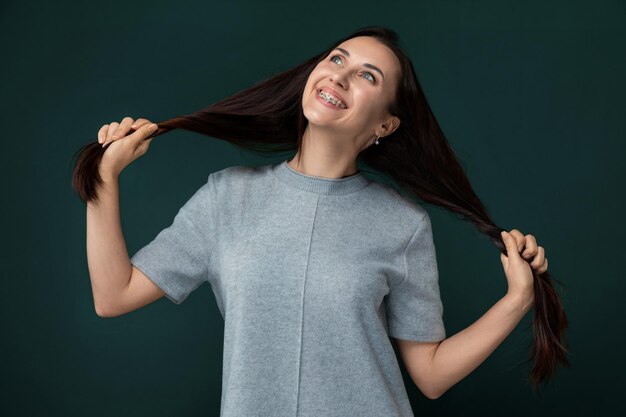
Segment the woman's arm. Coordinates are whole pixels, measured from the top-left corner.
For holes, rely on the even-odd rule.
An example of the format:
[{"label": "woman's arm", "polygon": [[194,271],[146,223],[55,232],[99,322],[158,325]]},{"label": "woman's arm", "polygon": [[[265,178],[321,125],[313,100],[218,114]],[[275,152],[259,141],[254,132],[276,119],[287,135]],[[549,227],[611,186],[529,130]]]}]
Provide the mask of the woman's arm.
[{"label": "woman's arm", "polygon": [[467,328],[444,340],[440,343],[433,356],[429,374],[432,393],[432,399],[437,398],[479,366],[512,331],[525,315],[532,307],[532,297],[528,297],[511,293],[507,293],[479,319]]},{"label": "woman's arm", "polygon": [[472,325],[451,337],[444,340],[438,345],[432,358],[430,370],[430,391],[436,399],[480,365],[512,331],[534,304],[533,268],[539,275],[547,270],[547,260],[543,247],[538,246],[533,235],[523,235],[517,228],[509,232],[501,231],[507,254],[499,253],[508,283],[508,293],[502,298]]},{"label": "woman's arm", "polygon": [[101,172],[100,174],[103,180],[103,185],[99,193],[99,201],[95,203],[87,202],[87,251],[88,265],[96,313],[100,316],[106,315],[107,307],[111,300],[115,299],[129,283],[131,272],[131,266],[121,226],[119,206],[119,188],[117,175]]},{"label": "woman's arm", "polygon": [[[152,138],[144,140],[157,129],[149,120],[141,118],[136,121],[129,117],[125,117],[120,124],[105,125],[98,132],[99,143],[108,146],[98,167],[99,175],[103,181],[102,186],[98,191],[98,201],[88,201],[87,206],[87,257],[96,313],[102,317],[109,317],[127,312],[160,298],[165,293],[137,269],[133,268],[128,254],[121,226],[119,204],[119,188],[118,179],[120,174],[127,165],[147,152]],[[129,132],[133,125],[134,133]],[[109,128],[116,125],[115,130]]]}]

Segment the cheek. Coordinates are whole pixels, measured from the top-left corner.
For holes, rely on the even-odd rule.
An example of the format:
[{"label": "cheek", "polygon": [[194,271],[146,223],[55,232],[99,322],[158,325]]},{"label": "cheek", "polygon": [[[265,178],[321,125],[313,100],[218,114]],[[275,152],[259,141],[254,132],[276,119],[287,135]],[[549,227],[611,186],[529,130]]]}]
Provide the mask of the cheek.
[{"label": "cheek", "polygon": [[379,113],[382,101],[382,97],[378,94],[374,94],[365,92],[354,96],[354,102],[359,104],[359,108],[362,113],[368,117]]},{"label": "cheek", "polygon": [[323,77],[319,72],[313,71],[309,76],[303,91],[304,95],[308,94],[313,90],[314,86],[320,83]]},{"label": "cheek", "polygon": [[307,83],[302,93],[302,99],[301,101],[303,105],[308,102],[312,102],[310,101],[315,99],[314,87],[314,83]]}]

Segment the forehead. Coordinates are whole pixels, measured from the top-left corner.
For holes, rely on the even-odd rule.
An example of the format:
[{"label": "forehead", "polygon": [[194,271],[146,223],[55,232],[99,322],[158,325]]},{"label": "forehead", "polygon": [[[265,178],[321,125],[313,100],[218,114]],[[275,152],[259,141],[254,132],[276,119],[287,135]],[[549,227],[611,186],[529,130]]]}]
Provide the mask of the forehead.
[{"label": "forehead", "polygon": [[349,39],[339,44],[338,47],[345,49],[350,53],[350,59],[375,65],[381,68],[385,74],[390,73],[396,73],[399,66],[399,62],[393,51],[379,41],[369,36],[362,36]]}]

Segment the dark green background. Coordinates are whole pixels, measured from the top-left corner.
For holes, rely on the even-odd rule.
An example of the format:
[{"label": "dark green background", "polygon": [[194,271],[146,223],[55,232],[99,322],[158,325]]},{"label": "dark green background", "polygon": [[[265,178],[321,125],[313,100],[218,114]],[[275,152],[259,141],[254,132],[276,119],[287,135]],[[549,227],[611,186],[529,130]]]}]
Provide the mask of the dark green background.
[{"label": "dark green background", "polygon": [[[0,414],[8,416],[217,416],[220,408],[223,322],[208,283],[202,286],[179,306],[163,299],[124,316],[104,320],[95,314],[87,266],[85,207],[71,189],[72,155],[80,146],[96,139],[96,131],[104,124],[129,116],[157,121],[196,110],[299,63],[360,26],[382,24],[397,31],[442,128],[466,167],[470,180],[499,226],[533,234],[545,249],[551,273],[565,284],[562,298],[571,324],[568,334],[573,368],[561,369],[541,397],[533,396],[526,380],[531,365],[514,366],[527,358],[532,311],[484,363],[435,402],[424,397],[403,372],[416,416],[520,416],[617,415],[624,412],[624,315],[618,307],[625,289],[623,272],[625,147],[626,6],[624,1],[551,2],[466,1],[252,2],[157,1],[111,2],[23,2],[3,0],[0,6],[2,165],[2,349]],[[128,167],[120,179],[122,224],[131,255],[169,225],[180,207],[205,182],[208,174],[228,166],[273,163],[282,159],[265,160],[210,137],[179,131],[156,138],[147,154]],[[433,220],[447,333],[450,337],[473,323],[506,293],[506,281],[497,248],[470,224],[435,207],[426,206]]]}]

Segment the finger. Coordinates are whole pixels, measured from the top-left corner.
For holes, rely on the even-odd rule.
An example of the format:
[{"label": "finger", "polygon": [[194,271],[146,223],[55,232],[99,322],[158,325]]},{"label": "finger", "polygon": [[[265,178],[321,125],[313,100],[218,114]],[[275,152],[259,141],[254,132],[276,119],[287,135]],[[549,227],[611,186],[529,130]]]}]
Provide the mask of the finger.
[{"label": "finger", "polygon": [[535,272],[539,273],[537,274],[542,274],[548,270],[548,261],[546,257],[543,262],[539,268],[535,269]]},{"label": "finger", "polygon": [[119,125],[119,123],[115,122],[111,122],[108,129],[106,137],[104,143],[110,142],[112,137]]},{"label": "finger", "polygon": [[116,140],[121,138],[125,136],[130,129],[131,124],[135,121],[130,117],[125,117],[121,122],[120,124],[111,138],[112,140]]},{"label": "finger", "polygon": [[109,124],[104,124],[99,130],[97,135],[98,137],[98,142],[101,143],[103,142],[106,136],[107,131],[109,126]]},{"label": "finger", "polygon": [[543,247],[539,246],[536,254],[533,260],[530,264],[533,269],[537,269],[541,267],[543,265],[545,258],[545,252]]},{"label": "finger", "polygon": [[137,129],[146,123],[151,123],[150,121],[144,118],[140,118],[136,120],[135,121],[131,126],[131,128],[136,130]]},{"label": "finger", "polygon": [[141,141],[137,147],[136,150],[139,155],[143,155],[148,151],[150,144],[154,138],[155,137],[153,137]]},{"label": "finger", "polygon": [[140,127],[140,128],[128,137],[138,144],[141,144],[144,140],[146,138],[157,130],[158,127],[157,124],[151,123],[146,123]]},{"label": "finger", "polygon": [[106,146],[106,145],[112,141],[111,137],[117,128],[119,124],[116,122],[111,122],[106,132],[105,137],[102,142],[102,147]]},{"label": "finger", "polygon": [[516,258],[520,259],[516,240],[513,237],[513,236],[505,231],[501,231],[501,235],[507,251],[507,256],[510,260]]},{"label": "finger", "polygon": [[516,229],[512,229],[509,233],[515,239],[518,250],[519,253],[523,250],[525,243],[525,238],[524,236],[520,231]]},{"label": "finger", "polygon": [[522,257],[527,260],[531,259],[534,255],[535,257],[537,253],[537,242],[535,238],[532,234],[529,234],[525,236],[526,242],[525,249],[522,253]]}]

